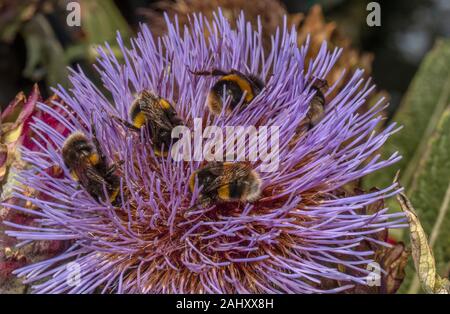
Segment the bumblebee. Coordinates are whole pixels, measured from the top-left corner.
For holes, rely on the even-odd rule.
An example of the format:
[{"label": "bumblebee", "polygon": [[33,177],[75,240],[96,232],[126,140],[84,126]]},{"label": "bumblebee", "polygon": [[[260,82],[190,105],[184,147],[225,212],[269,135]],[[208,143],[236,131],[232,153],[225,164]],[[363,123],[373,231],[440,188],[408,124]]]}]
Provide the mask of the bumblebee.
[{"label": "bumblebee", "polygon": [[105,195],[104,191],[105,187],[110,201],[114,203],[117,199],[120,188],[120,179],[115,173],[120,163],[109,165],[105,156],[102,151],[95,135],[95,131],[93,131],[93,137],[92,142],[88,140],[85,134],[77,130],[69,136],[63,144],[62,153],[63,160],[67,168],[69,168],[72,178],[80,183],[83,188],[92,196],[98,200],[105,200]]},{"label": "bumblebee", "polygon": [[259,174],[253,169],[249,163],[243,162],[210,162],[203,167],[195,171],[190,177],[189,186],[191,192],[193,193],[196,183],[198,187],[202,187],[200,194],[200,203],[205,204],[209,204],[214,201],[223,202],[231,202],[235,201],[252,202],[258,199],[261,193],[261,180]]},{"label": "bumblebee", "polygon": [[131,123],[116,116],[113,116],[114,119],[133,131],[140,132],[141,128],[144,127],[148,128],[152,143],[153,148],[156,156],[162,157],[167,157],[170,145],[173,140],[171,136],[172,129],[180,125],[184,125],[183,121],[178,115],[173,106],[166,100],[158,96],[147,90],[143,90],[136,98],[130,107],[129,116],[132,122]]},{"label": "bumblebee", "polygon": [[328,84],[326,80],[316,79],[311,88],[315,93],[311,100],[309,104],[309,109],[304,120],[300,124],[297,129],[297,133],[301,133],[311,129],[322,119],[325,113],[325,109],[326,101],[324,94],[328,88]]},{"label": "bumblebee", "polygon": [[264,87],[264,83],[258,78],[256,76],[244,74],[236,70],[232,70],[228,72],[216,69],[211,71],[202,71],[190,72],[196,75],[220,76],[220,77],[210,90],[207,97],[206,104],[211,112],[216,115],[220,115],[224,105],[223,100],[229,97],[231,98],[229,105],[225,110],[227,114],[231,113],[236,107],[240,105],[243,107],[247,106],[262,90]]}]

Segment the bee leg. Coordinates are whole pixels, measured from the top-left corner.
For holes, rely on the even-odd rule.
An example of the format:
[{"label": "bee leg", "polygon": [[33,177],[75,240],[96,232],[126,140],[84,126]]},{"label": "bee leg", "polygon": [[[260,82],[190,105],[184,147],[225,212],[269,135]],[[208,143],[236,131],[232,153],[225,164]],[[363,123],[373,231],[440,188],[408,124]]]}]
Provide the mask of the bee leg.
[{"label": "bee leg", "polygon": [[243,73],[238,70],[234,69],[233,68],[230,72],[231,74],[235,74],[242,77],[246,77],[247,75]]},{"label": "bee leg", "polygon": [[186,211],[184,215],[186,219],[187,218],[190,217],[195,212],[204,208],[210,207],[213,203],[211,199],[200,197],[198,201],[193,204],[193,206],[189,207]]},{"label": "bee leg", "polygon": [[106,176],[109,176],[113,174],[124,162],[124,160],[120,160],[120,161],[113,163],[108,169],[106,173]]},{"label": "bee leg", "polygon": [[189,69],[188,70],[189,72],[195,75],[206,76],[223,76],[227,74],[228,73],[224,71],[219,69],[214,69],[210,71],[193,71]]},{"label": "bee leg", "polygon": [[157,126],[152,124],[150,127],[150,137],[153,145],[155,145],[158,141],[161,134],[161,131]]},{"label": "bee leg", "polygon": [[135,132],[141,133],[140,132],[140,128],[139,128],[135,126],[129,122],[117,116],[111,115],[109,116],[116,121],[121,124],[125,127]]},{"label": "bee leg", "polygon": [[100,158],[103,162],[106,162],[106,157],[103,152],[101,148],[100,144],[97,138],[96,128],[95,127],[93,119],[93,111],[91,111],[90,122],[92,137],[92,141],[98,154]]}]

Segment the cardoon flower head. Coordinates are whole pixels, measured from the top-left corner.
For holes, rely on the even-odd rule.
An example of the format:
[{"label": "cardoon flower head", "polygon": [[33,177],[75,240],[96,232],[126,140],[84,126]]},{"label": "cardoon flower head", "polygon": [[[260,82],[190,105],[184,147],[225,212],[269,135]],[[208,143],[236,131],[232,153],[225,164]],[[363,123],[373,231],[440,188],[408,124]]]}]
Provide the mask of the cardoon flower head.
[{"label": "cardoon flower head", "polygon": [[[123,63],[117,59],[108,45],[99,49],[100,57],[96,66],[106,91],[97,88],[80,69],[72,71],[70,90],[59,88],[56,92],[66,105],[55,104],[65,115],[44,104],[39,105],[72,132],[79,131],[91,136],[91,115],[100,145],[110,162],[124,160],[117,174],[121,177],[119,204],[113,204],[108,200],[97,200],[72,179],[62,160],[61,149],[66,137],[41,120],[34,122],[35,140],[42,151],[23,150],[23,157],[34,167],[21,173],[21,181],[40,192],[38,197],[26,197],[19,188],[14,196],[32,203],[39,209],[35,211],[15,205],[4,205],[36,216],[35,226],[7,223],[11,228],[8,234],[24,241],[63,240],[71,244],[68,250],[59,255],[19,269],[16,274],[35,286],[33,291],[43,293],[291,293],[336,292],[366,284],[367,266],[374,259],[373,244],[389,246],[374,235],[387,229],[403,226],[400,214],[388,214],[386,207],[371,213],[364,208],[396,193],[399,189],[395,184],[382,190],[353,194],[345,192],[344,185],[397,161],[400,157],[396,154],[383,161],[375,154],[394,130],[394,124],[377,134],[374,130],[382,118],[377,114],[384,108],[382,99],[366,113],[356,113],[375,87],[362,79],[362,71],[357,71],[333,99],[328,99],[324,119],[299,137],[295,129],[306,116],[314,92],[309,81],[314,78],[325,79],[339,56],[341,50],[328,51],[325,42],[314,59],[307,61],[308,42],[298,48],[296,31],[283,27],[273,36],[271,53],[265,54],[262,43],[261,24],[255,31],[241,15],[234,30],[219,10],[212,24],[197,14],[192,16],[189,27],[182,29],[168,20],[168,34],[156,40],[144,25],[140,34],[127,45],[119,35],[118,41],[123,53]],[[205,125],[232,126],[278,126],[280,137],[278,171],[260,172],[261,162],[251,162],[262,178],[262,195],[256,202],[214,203],[207,206],[196,206],[201,187],[189,191],[189,179],[192,173],[204,164],[200,161],[178,161],[156,156],[144,133],[133,134],[113,121],[112,116],[128,119],[128,110],[136,94],[144,90],[150,90],[173,103],[187,127],[192,128],[194,119],[199,117]],[[205,106],[206,96],[217,78],[196,75],[191,72],[210,69],[237,70],[260,77],[266,86],[242,111],[229,115],[212,116]],[[55,178],[44,170],[56,164],[63,170],[64,176]],[[324,96],[331,95],[335,82]],[[329,282],[345,283],[330,287]],[[360,246],[364,242],[372,245]]]}]

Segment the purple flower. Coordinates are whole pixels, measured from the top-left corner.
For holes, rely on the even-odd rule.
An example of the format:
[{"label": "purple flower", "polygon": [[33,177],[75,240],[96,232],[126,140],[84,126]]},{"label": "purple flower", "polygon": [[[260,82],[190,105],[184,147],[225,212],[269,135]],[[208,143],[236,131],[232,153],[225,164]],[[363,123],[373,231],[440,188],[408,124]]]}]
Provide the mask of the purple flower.
[{"label": "purple flower", "polygon": [[[313,77],[325,79],[340,54],[341,50],[328,51],[325,42],[315,60],[305,60],[308,44],[298,48],[296,31],[283,27],[274,35],[271,52],[266,55],[262,45],[261,25],[254,31],[241,15],[234,31],[219,10],[211,25],[200,16],[193,16],[189,28],[183,29],[168,21],[168,35],[155,40],[146,26],[127,48],[119,34],[118,41],[125,59],[120,63],[108,46],[99,49],[100,57],[96,66],[106,92],[97,88],[79,68],[71,73],[72,88],[68,91],[60,87],[56,92],[66,105],[63,109],[72,114],[66,118],[46,104],[39,106],[71,130],[92,134],[89,121],[92,113],[100,146],[111,162],[124,160],[121,170],[120,207],[95,199],[73,180],[61,157],[61,147],[66,137],[41,120],[35,120],[34,127],[42,152],[25,150],[22,157],[34,166],[21,174],[21,180],[28,186],[41,192],[39,198],[27,197],[18,188],[16,196],[35,205],[40,211],[31,211],[23,207],[5,204],[17,210],[35,214],[37,226],[32,227],[11,223],[8,234],[23,241],[68,240],[71,248],[58,256],[18,269],[15,274],[34,284],[34,291],[42,293],[77,293],[108,292],[129,293],[293,293],[338,292],[366,282],[367,265],[373,261],[373,251],[361,249],[360,244],[364,241],[384,246],[390,246],[372,236],[389,228],[403,227],[403,214],[389,214],[387,207],[373,214],[364,213],[363,208],[398,192],[397,184],[370,193],[354,195],[342,192],[344,185],[397,161],[400,157],[396,154],[384,161],[375,153],[395,130],[394,124],[377,134],[374,129],[381,120],[382,99],[366,113],[356,113],[375,87],[362,79],[362,71],[357,71],[332,100],[327,100],[326,114],[318,124],[300,137],[296,137],[296,128],[306,116],[314,92],[309,83]],[[195,118],[202,118],[206,125],[274,125],[280,127],[280,166],[277,172],[260,172],[260,163],[253,163],[263,182],[262,198],[254,203],[219,204],[190,210],[198,199],[199,189],[189,192],[189,177],[203,163],[179,161],[157,157],[144,137],[127,132],[109,117],[116,114],[128,120],[128,110],[136,93],[147,89],[173,102],[179,115],[191,128]],[[215,69],[234,70],[256,75],[265,82],[265,88],[244,110],[228,117],[211,115],[205,107],[205,99],[216,78],[194,75],[191,71]],[[56,163],[66,173],[61,179],[50,176],[44,170]],[[347,284],[329,288],[323,283],[336,280]],[[334,83],[325,96],[333,93]]]}]

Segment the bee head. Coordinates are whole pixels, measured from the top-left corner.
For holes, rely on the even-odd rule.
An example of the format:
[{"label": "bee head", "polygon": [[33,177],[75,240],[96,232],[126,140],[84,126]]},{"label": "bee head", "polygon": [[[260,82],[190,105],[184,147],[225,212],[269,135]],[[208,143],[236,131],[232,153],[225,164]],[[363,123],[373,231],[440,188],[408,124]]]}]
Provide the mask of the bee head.
[{"label": "bee head", "polygon": [[89,157],[94,152],[93,148],[85,134],[77,131],[70,135],[63,144],[62,153],[63,158],[66,165],[69,166],[75,162],[80,160],[80,158]]},{"label": "bee head", "polygon": [[312,88],[319,91],[324,94],[328,89],[329,88],[328,83],[326,80],[322,79],[316,78],[313,84],[312,83]]}]

